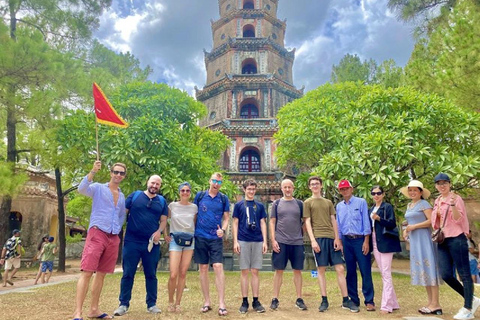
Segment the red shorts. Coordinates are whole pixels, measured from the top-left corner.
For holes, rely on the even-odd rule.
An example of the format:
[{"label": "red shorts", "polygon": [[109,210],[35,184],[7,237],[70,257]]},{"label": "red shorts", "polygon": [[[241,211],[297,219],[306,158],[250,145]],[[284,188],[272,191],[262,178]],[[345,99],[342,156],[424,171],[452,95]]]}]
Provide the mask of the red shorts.
[{"label": "red shorts", "polygon": [[104,232],[96,227],[91,227],[88,232],[82,256],[81,265],[81,271],[112,273],[114,272],[118,254],[120,239],[118,235],[109,234]]}]

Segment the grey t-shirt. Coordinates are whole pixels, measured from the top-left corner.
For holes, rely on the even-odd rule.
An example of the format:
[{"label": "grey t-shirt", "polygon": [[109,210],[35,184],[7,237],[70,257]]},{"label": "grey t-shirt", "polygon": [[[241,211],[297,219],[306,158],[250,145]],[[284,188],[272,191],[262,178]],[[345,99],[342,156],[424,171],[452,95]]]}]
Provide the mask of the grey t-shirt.
[{"label": "grey t-shirt", "polygon": [[173,202],[169,204],[171,216],[170,223],[170,232],[173,233],[177,232],[194,233],[195,227],[194,218],[198,211],[198,206],[192,203],[188,205],[183,205],[178,202]]},{"label": "grey t-shirt", "polygon": [[288,200],[280,199],[277,208],[277,212],[275,212],[275,206],[272,207],[271,217],[277,219],[276,223],[275,236],[275,240],[280,243],[291,245],[303,245],[302,225],[300,217],[301,217],[301,211],[296,199]]}]

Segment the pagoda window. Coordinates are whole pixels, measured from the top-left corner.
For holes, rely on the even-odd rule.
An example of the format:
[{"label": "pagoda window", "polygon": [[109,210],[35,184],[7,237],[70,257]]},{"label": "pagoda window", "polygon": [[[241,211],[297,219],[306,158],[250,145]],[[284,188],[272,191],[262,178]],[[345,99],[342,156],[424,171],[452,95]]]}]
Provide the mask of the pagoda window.
[{"label": "pagoda window", "polygon": [[257,65],[255,60],[251,58],[248,58],[242,62],[242,74],[257,74]]},{"label": "pagoda window", "polygon": [[247,150],[242,152],[240,157],[239,164],[239,171],[242,172],[261,172],[261,167],[260,156],[257,150],[255,149],[249,149]]},{"label": "pagoda window", "polygon": [[247,119],[257,118],[259,117],[258,108],[253,104],[247,104],[242,107],[242,109],[241,107],[240,118]]},{"label": "pagoda window", "polygon": [[254,38],[255,36],[255,29],[253,25],[249,24],[243,27],[243,37],[246,38],[250,38],[250,37]]},{"label": "pagoda window", "polygon": [[253,0],[244,0],[243,5],[243,9],[254,9],[254,5]]}]

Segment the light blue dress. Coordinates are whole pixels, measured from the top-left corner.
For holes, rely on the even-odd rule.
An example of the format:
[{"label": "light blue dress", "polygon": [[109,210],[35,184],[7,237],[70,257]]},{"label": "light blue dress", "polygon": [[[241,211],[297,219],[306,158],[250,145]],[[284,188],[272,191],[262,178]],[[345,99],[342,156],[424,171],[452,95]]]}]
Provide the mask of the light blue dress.
[{"label": "light blue dress", "polygon": [[[411,281],[412,285],[431,286],[439,285],[441,281],[438,270],[437,263],[437,246],[431,241],[431,227],[412,230],[409,235],[410,243],[410,261]],[[425,200],[420,200],[412,207],[407,209],[405,217],[409,225],[417,224],[426,221],[427,219],[423,211],[432,208],[430,204]]]}]

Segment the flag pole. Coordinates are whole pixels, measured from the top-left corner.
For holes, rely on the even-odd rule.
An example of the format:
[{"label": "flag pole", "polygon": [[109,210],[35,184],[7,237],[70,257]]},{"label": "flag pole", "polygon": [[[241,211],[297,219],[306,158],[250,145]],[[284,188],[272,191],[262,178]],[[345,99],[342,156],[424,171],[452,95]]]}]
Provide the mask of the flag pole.
[{"label": "flag pole", "polygon": [[95,121],[96,137],[96,153],[97,161],[99,161],[99,148],[98,131],[98,125],[97,116],[95,116]]}]

